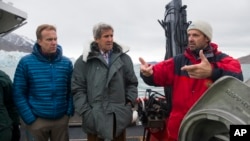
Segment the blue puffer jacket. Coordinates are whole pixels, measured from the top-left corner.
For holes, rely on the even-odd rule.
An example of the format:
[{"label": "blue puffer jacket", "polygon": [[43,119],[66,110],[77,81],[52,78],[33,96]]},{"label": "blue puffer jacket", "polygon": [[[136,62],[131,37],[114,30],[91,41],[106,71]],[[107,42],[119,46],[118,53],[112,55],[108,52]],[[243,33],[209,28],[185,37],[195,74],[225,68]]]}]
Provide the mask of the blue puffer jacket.
[{"label": "blue puffer jacket", "polygon": [[13,88],[14,88],[13,98],[21,117],[26,124],[31,124],[35,121],[37,117],[49,119],[57,119],[65,115],[73,116],[74,111],[73,106],[73,102],[71,92],[71,78],[73,67],[72,62],[67,58],[62,55],[62,50],[61,46],[57,45],[57,54],[53,57],[46,57],[40,53],[40,46],[36,43],[33,48],[33,52],[30,54],[25,56],[20,60],[15,72]]}]

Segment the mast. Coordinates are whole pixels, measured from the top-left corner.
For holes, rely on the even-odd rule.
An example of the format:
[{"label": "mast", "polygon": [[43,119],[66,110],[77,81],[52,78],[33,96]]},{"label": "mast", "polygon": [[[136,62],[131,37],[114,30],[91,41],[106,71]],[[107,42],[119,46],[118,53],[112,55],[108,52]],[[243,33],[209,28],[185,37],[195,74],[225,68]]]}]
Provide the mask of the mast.
[{"label": "mast", "polygon": [[[184,52],[185,48],[186,47],[188,43],[187,34],[187,29],[189,25],[186,18],[186,10],[187,6],[186,5],[182,6],[182,1],[180,0],[172,0],[172,1],[168,3],[165,7],[165,11],[164,18],[162,21],[158,20],[158,21],[163,28],[165,32],[166,41],[166,45],[165,60],[175,56]],[[164,90],[165,96],[167,100],[168,113],[172,112],[171,111],[172,105],[172,88],[168,87],[164,87]]]},{"label": "mast", "polygon": [[188,42],[187,39],[187,31],[186,31],[189,24],[188,22],[187,24],[186,14],[186,10],[187,6],[186,5],[182,6],[182,1],[180,0],[172,0],[172,1],[168,3],[165,7],[165,10],[164,19],[160,21],[159,19],[158,21],[163,28],[165,32],[166,42],[166,48],[165,59],[167,59],[176,55],[184,52],[185,48],[186,47]]}]

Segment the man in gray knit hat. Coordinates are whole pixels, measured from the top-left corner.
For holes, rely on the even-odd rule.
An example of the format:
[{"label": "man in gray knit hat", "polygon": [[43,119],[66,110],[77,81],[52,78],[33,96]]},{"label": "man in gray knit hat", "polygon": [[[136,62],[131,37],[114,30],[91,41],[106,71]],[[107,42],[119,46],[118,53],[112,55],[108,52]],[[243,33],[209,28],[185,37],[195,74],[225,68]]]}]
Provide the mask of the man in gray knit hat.
[{"label": "man in gray knit hat", "polygon": [[202,21],[195,21],[191,23],[188,28],[187,31],[194,29],[201,31],[205,36],[206,34],[206,36],[211,42],[212,38],[212,31],[213,33],[211,25],[209,23]]},{"label": "man in gray knit hat", "polygon": [[[211,41],[212,39],[212,28],[210,24],[206,22],[202,21],[193,21],[189,26],[187,30],[188,34],[189,44],[188,48],[189,47],[191,51],[196,51],[196,53],[199,53],[199,50],[206,48]],[[198,36],[196,35],[201,35],[197,37],[203,37],[201,38],[194,38]],[[202,36],[203,35],[205,36]]]},{"label": "man in gray knit hat", "polygon": [[212,37],[212,28],[210,24],[204,21],[195,21],[190,24],[187,30],[188,38],[188,46],[183,54],[174,56],[175,57],[163,61],[153,65],[145,62],[143,58],[139,58],[141,63],[140,70],[140,75],[144,82],[149,85],[166,87],[167,86],[172,88],[172,108],[171,112],[169,116],[166,120],[164,130],[160,130],[156,133],[151,133],[151,141],[157,141],[161,140],[168,141],[178,141],[178,131],[183,118],[188,111],[207,89],[218,79],[223,76],[229,75],[238,78],[239,80],[243,80],[242,72],[241,67],[239,61],[224,53],[218,50],[218,47],[215,43],[211,43]]}]

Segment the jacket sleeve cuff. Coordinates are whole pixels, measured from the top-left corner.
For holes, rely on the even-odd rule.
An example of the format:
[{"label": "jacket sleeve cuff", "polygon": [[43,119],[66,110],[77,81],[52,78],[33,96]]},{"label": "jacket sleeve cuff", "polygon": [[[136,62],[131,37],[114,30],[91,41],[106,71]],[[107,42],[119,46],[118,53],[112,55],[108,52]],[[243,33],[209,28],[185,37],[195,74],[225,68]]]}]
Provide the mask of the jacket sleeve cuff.
[{"label": "jacket sleeve cuff", "polygon": [[140,71],[140,76],[147,85],[152,85],[150,86],[155,85],[154,82],[154,80],[153,75],[146,77],[148,76],[144,76]]},{"label": "jacket sleeve cuff", "polygon": [[211,79],[214,81],[215,81],[219,78],[221,77],[221,73],[222,73],[221,69],[217,68],[213,68],[212,73]]}]

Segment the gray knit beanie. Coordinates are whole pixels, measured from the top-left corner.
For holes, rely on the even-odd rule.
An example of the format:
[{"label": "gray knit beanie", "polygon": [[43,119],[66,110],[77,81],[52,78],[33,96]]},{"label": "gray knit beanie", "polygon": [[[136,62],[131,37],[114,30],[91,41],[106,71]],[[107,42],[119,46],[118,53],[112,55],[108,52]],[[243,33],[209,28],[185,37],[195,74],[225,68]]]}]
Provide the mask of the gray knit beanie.
[{"label": "gray knit beanie", "polygon": [[192,29],[196,29],[200,31],[208,37],[211,42],[212,38],[212,28],[210,24],[204,21],[193,21],[189,26],[187,30],[188,31]]}]

